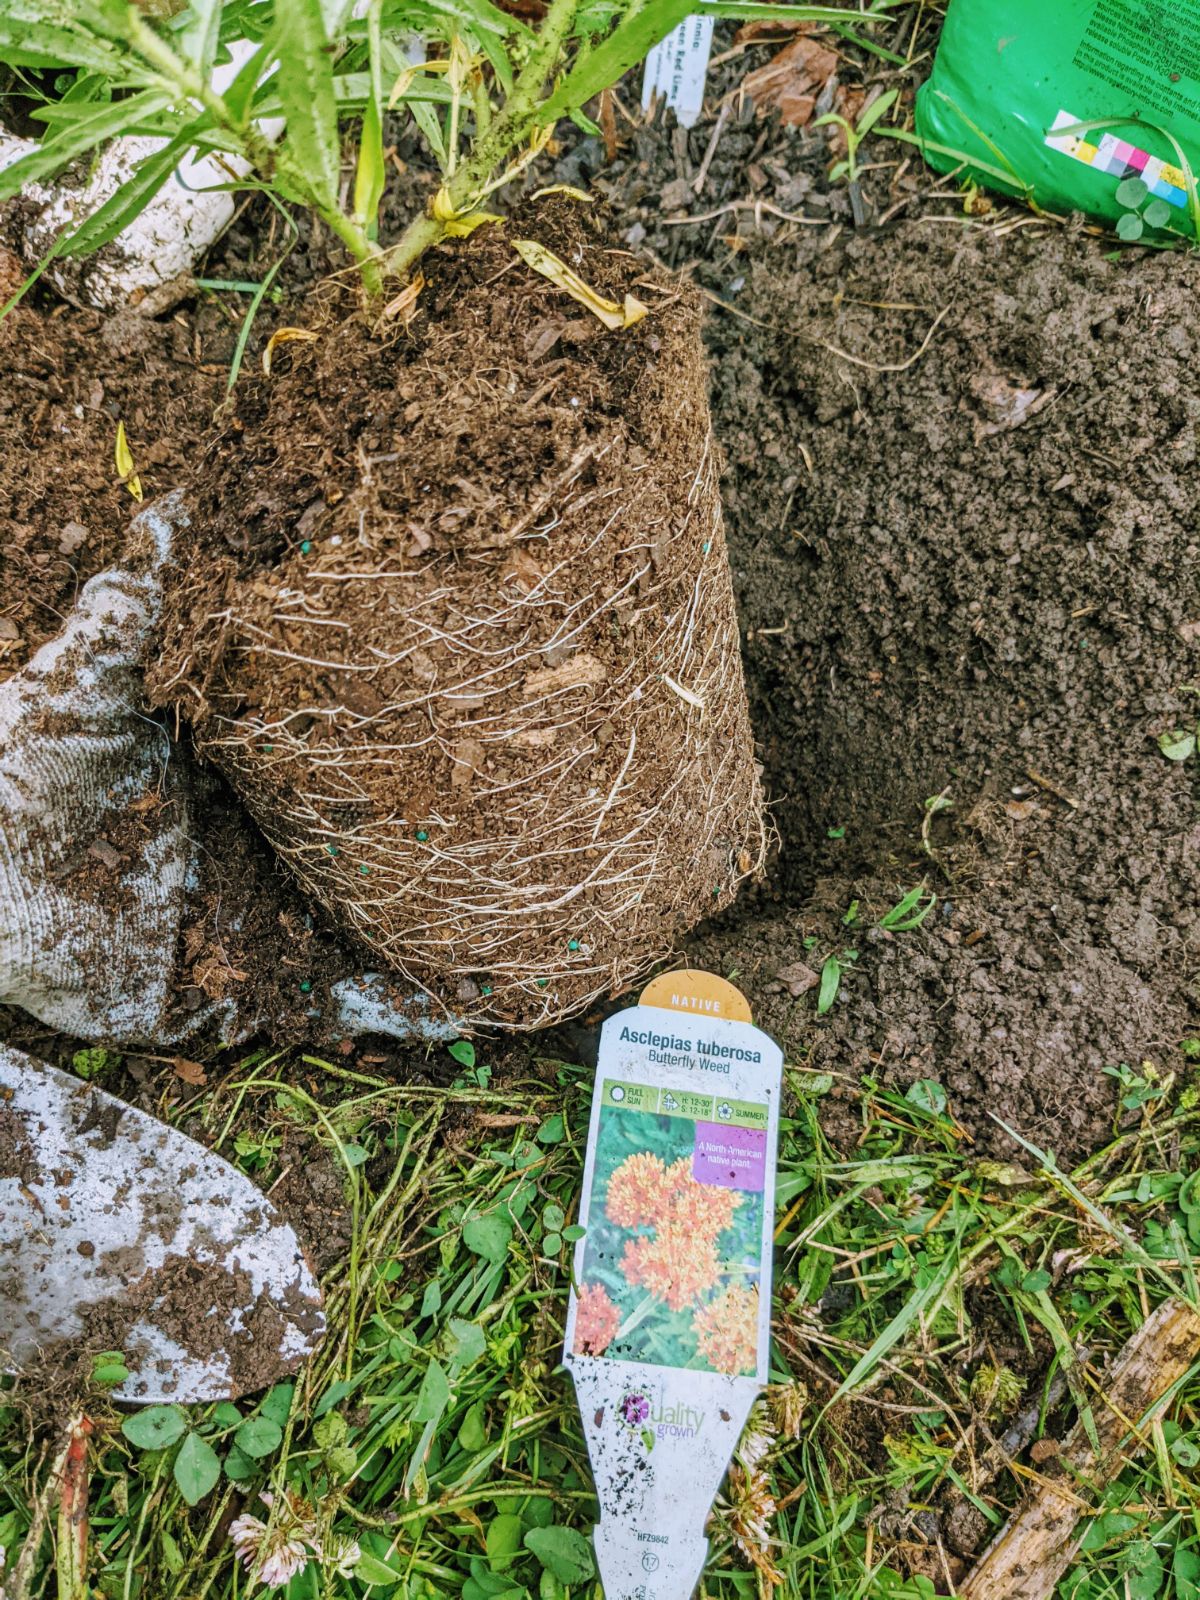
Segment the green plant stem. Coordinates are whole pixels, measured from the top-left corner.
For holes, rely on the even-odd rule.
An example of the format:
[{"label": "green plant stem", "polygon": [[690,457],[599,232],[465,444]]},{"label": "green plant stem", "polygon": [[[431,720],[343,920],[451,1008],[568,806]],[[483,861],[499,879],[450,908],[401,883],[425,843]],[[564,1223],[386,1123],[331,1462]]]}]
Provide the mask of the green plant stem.
[{"label": "green plant stem", "polygon": [[[491,174],[516,150],[536,124],[540,95],[573,25],[581,0],[552,0],[534,48],[504,104],[475,150],[448,180],[438,197],[453,214],[471,210],[486,191]],[[423,214],[414,219],[396,245],[383,255],[389,273],[405,277],[425,252],[448,234],[446,222],[435,216],[432,200]]]},{"label": "green plant stem", "polygon": [[326,208],[310,201],[320,216],[345,245],[357,264],[368,299],[374,301],[382,296],[384,280],[380,253],[367,237],[364,229],[348,216],[335,207]]}]

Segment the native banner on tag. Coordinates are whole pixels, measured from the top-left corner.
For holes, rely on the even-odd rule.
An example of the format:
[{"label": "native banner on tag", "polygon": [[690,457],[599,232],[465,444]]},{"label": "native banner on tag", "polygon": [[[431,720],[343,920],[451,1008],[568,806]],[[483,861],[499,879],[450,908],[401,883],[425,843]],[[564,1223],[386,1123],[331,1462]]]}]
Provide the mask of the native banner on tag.
[{"label": "native banner on tag", "polygon": [[663,97],[676,114],[678,122],[687,129],[693,126],[702,111],[707,69],[711,48],[713,20],[710,16],[689,16],[648,53],[644,72],[642,101],[643,109],[648,109],[655,96]]},{"label": "native banner on tag", "polygon": [[573,1376],[601,1508],[593,1539],[606,1600],[688,1600],[699,1580],[709,1550],[703,1528],[755,1398],[766,1383],[770,1320],[771,1252],[782,1057],[779,1047],[751,1023],[748,1004],[733,986],[708,974],[683,971],[654,980],[635,1006],[608,1019],[602,1032],[580,1210],[584,1235],[576,1249],[564,1359]]}]

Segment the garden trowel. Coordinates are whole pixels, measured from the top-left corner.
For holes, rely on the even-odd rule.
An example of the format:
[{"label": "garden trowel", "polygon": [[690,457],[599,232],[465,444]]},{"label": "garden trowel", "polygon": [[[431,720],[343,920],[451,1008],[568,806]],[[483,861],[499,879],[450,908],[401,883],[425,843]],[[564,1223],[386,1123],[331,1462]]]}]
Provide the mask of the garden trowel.
[{"label": "garden trowel", "polygon": [[245,1176],[189,1138],[97,1088],[0,1044],[0,1369],[12,1372],[45,1366],[49,1373],[108,1351],[129,1373],[110,1391],[119,1399],[141,1403],[234,1398],[296,1369],[316,1347],[325,1331],[320,1292],[294,1231]]}]

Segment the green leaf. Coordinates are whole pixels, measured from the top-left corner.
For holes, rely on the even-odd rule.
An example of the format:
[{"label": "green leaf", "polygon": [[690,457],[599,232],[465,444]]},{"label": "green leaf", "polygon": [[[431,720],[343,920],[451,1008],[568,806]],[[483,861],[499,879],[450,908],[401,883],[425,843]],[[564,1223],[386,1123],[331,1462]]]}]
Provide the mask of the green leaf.
[{"label": "green leaf", "polygon": [[133,1414],[122,1421],[122,1433],[129,1441],[140,1449],[161,1450],[176,1442],[186,1430],[187,1424],[185,1416],[177,1407],[168,1405],[155,1405]]},{"label": "green leaf", "polygon": [[178,1575],[183,1569],[185,1563],[183,1555],[178,1543],[165,1528],[158,1531],[163,1554],[164,1564],[172,1576]]},{"label": "green leaf", "polygon": [[539,110],[538,121],[542,126],[583,106],[603,90],[612,86],[632,67],[643,60],[650,50],[694,10],[693,0],[658,0],[657,4],[645,5],[621,22],[600,45],[582,51],[571,69]]},{"label": "green leaf", "polygon": [[442,1301],[442,1292],[438,1280],[433,1280],[425,1287],[419,1314],[423,1318],[435,1315],[441,1307]]},{"label": "green leaf", "polygon": [[818,1015],[824,1015],[831,1009],[837,997],[842,974],[842,965],[837,955],[830,955],[823,964],[816,1010]]},{"label": "green leaf", "polygon": [[857,133],[862,138],[886,113],[899,97],[899,89],[891,89],[880,95],[862,114],[856,126]]},{"label": "green leaf", "polygon": [[129,1377],[129,1370],[123,1361],[99,1361],[94,1365],[91,1376],[93,1382],[100,1386],[111,1386],[122,1383]]},{"label": "green leaf", "polygon": [[213,1413],[213,1421],[223,1428],[236,1427],[243,1421],[242,1414],[236,1405],[228,1401],[222,1401],[217,1404]]},{"label": "green leaf", "polygon": [[1182,1435],[1170,1444],[1170,1452],[1176,1462],[1185,1469],[1191,1469],[1200,1463],[1200,1448],[1192,1439]]},{"label": "green leaf", "polygon": [[282,1430],[278,1424],[266,1416],[260,1415],[248,1419],[239,1427],[234,1437],[234,1443],[246,1455],[255,1459],[259,1459],[268,1455],[278,1448],[282,1441]]},{"label": "green leaf", "polygon": [[463,1227],[463,1240],[469,1250],[485,1259],[498,1264],[505,1261],[513,1230],[511,1223],[498,1213],[492,1213],[487,1216],[470,1220]]},{"label": "green leaf", "polygon": [[175,1459],[173,1470],[175,1482],[182,1496],[190,1506],[194,1506],[215,1487],[220,1477],[221,1470],[220,1461],[211,1446],[196,1432],[188,1432]]},{"label": "green leaf", "polygon": [[382,109],[384,101],[381,55],[381,19],[382,0],[371,0],[367,14],[370,91],[364,110],[355,180],[354,211],[361,226],[373,237],[377,231],[377,213],[385,182],[385,165],[382,129]]},{"label": "green leaf", "polygon": [[586,1229],[577,1224],[568,1227],[562,1230],[562,1238],[569,1243],[574,1243],[583,1238],[586,1233]]},{"label": "green leaf", "polygon": [[338,204],[340,166],[333,65],[319,0],[291,0],[277,11],[275,42],[279,60],[275,80],[287,126],[282,152],[293,177],[298,177],[322,206],[332,211]]},{"label": "green leaf", "polygon": [[354,1578],[368,1585],[385,1585],[394,1586],[402,1582],[404,1576],[403,1572],[388,1565],[365,1550],[354,1567]]},{"label": "green leaf", "polygon": [[255,1461],[233,1444],[226,1454],[223,1465],[224,1473],[230,1481],[240,1483],[254,1478],[260,1470]]},{"label": "green leaf", "polygon": [[1020,1287],[1023,1292],[1034,1294],[1050,1288],[1053,1281],[1051,1274],[1043,1269],[1036,1269],[1027,1274],[1020,1283]]},{"label": "green leaf", "polygon": [[1174,213],[1174,208],[1165,201],[1159,198],[1155,198],[1145,208],[1142,214],[1145,225],[1158,230],[1165,229],[1171,221]]},{"label": "green leaf", "polygon": [[476,1054],[474,1044],[469,1040],[461,1039],[455,1041],[448,1046],[448,1052],[452,1058],[460,1064],[468,1068],[474,1067],[476,1060]]},{"label": "green leaf", "polygon": [[178,35],[178,43],[183,53],[205,78],[209,78],[215,59],[219,38],[223,0],[189,0],[186,12],[187,22]]},{"label": "green leaf", "polygon": [[259,1413],[282,1427],[286,1425],[291,1409],[295,1388],[295,1383],[288,1381],[276,1384],[270,1389],[259,1407]]},{"label": "green leaf", "polygon": [[483,1401],[478,1401],[467,1410],[457,1436],[457,1443],[462,1450],[473,1453],[483,1449],[488,1442],[484,1424],[485,1407]]},{"label": "green leaf", "polygon": [[544,1528],[535,1528],[526,1533],[524,1543],[544,1567],[565,1584],[585,1583],[593,1577],[595,1570],[592,1548],[588,1540],[576,1530],[559,1524]]},{"label": "green leaf", "polygon": [[1133,212],[1124,212],[1117,221],[1116,230],[1118,237],[1127,242],[1133,242],[1140,238],[1144,231],[1144,224],[1142,218]]},{"label": "green leaf", "polygon": [[1180,762],[1187,760],[1195,753],[1197,746],[1197,736],[1194,730],[1177,729],[1159,734],[1157,742],[1160,750],[1169,761]]},{"label": "green leaf", "polygon": [[59,26],[42,21],[27,10],[22,15],[14,8],[5,7],[0,13],[0,58],[10,67],[54,68],[73,67],[98,72],[115,80],[120,80],[125,63],[122,53],[112,44],[75,25]]},{"label": "green leaf", "polygon": [[554,1503],[549,1497],[535,1495],[521,1505],[521,1515],[530,1527],[547,1528],[554,1523]]},{"label": "green leaf", "polygon": [[555,1113],[545,1120],[538,1129],[535,1137],[538,1142],[545,1145],[552,1145],[562,1142],[565,1137],[565,1122],[561,1113]]},{"label": "green leaf", "polygon": [[98,1080],[121,1067],[123,1058],[118,1054],[98,1045],[77,1050],[72,1057],[72,1066],[78,1076],[88,1081]]},{"label": "green leaf", "polygon": [[1121,1555],[1121,1567],[1125,1582],[1125,1600],[1157,1600],[1162,1588],[1165,1575],[1161,1558],[1150,1539],[1140,1539],[1132,1542]]},{"label": "green leaf", "polygon": [[1115,197],[1117,204],[1131,211],[1139,210],[1149,195],[1149,188],[1142,178],[1130,176],[1121,181],[1116,188]]},{"label": "green leaf", "polygon": [[549,1232],[544,1235],[542,1242],[543,1255],[550,1257],[557,1256],[562,1249],[563,1239],[561,1234],[557,1232]]},{"label": "green leaf", "polygon": [[478,1324],[458,1318],[451,1317],[448,1325],[453,1344],[451,1360],[455,1368],[460,1371],[474,1364],[484,1355],[486,1348],[486,1340],[483,1330]]},{"label": "green leaf", "polygon": [[191,130],[198,125],[192,124],[190,129],[141,162],[133,175],[59,244],[59,254],[67,257],[87,255],[99,249],[121,233],[143,212],[176,170],[183,154],[191,143]]},{"label": "green leaf", "polygon": [[567,1600],[567,1592],[566,1587],[560,1579],[549,1569],[544,1569],[541,1574],[538,1593],[539,1600]]},{"label": "green leaf", "polygon": [[486,1531],[485,1541],[488,1561],[494,1571],[501,1571],[509,1566],[522,1549],[522,1519],[517,1515],[505,1514],[493,1518]]},{"label": "green leaf", "polygon": [[561,1206],[555,1203],[550,1203],[542,1210],[542,1226],[549,1232],[561,1232],[565,1224],[565,1213]]},{"label": "green leaf", "polygon": [[116,102],[102,104],[89,114],[69,123],[27,155],[0,172],[0,200],[12,198],[28,184],[50,177],[76,157],[127,131],[140,117],[158,113],[171,103],[171,96],[159,90],[146,90]]},{"label": "green leaf", "polygon": [[1175,1551],[1172,1564],[1172,1573],[1175,1585],[1175,1600],[1200,1600],[1200,1552],[1179,1546]]},{"label": "green leaf", "polygon": [[913,1083],[905,1093],[905,1101],[914,1107],[933,1116],[941,1115],[947,1108],[947,1095],[942,1085],[935,1080],[929,1079],[921,1079]]},{"label": "green leaf", "polygon": [[412,1418],[420,1422],[438,1422],[449,1402],[451,1393],[449,1382],[445,1371],[437,1360],[431,1358],[424,1374]]}]

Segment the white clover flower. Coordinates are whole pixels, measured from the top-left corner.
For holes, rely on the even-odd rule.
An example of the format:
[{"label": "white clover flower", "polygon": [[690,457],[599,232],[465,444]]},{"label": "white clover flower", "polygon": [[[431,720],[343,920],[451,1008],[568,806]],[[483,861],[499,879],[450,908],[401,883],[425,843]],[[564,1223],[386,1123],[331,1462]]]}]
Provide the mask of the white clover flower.
[{"label": "white clover flower", "polygon": [[[278,1524],[272,1531],[260,1518],[247,1513],[236,1518],[230,1528],[230,1538],[238,1558],[242,1561],[251,1577],[267,1589],[281,1588],[303,1569],[311,1557],[322,1555],[309,1508],[295,1496],[288,1495]],[[259,1497],[269,1510],[274,1507],[275,1495],[269,1491],[262,1491]]]},{"label": "white clover flower", "polygon": [[334,1575],[350,1579],[362,1555],[361,1548],[357,1541],[350,1539],[342,1539],[332,1535],[323,1552],[323,1560]]}]

